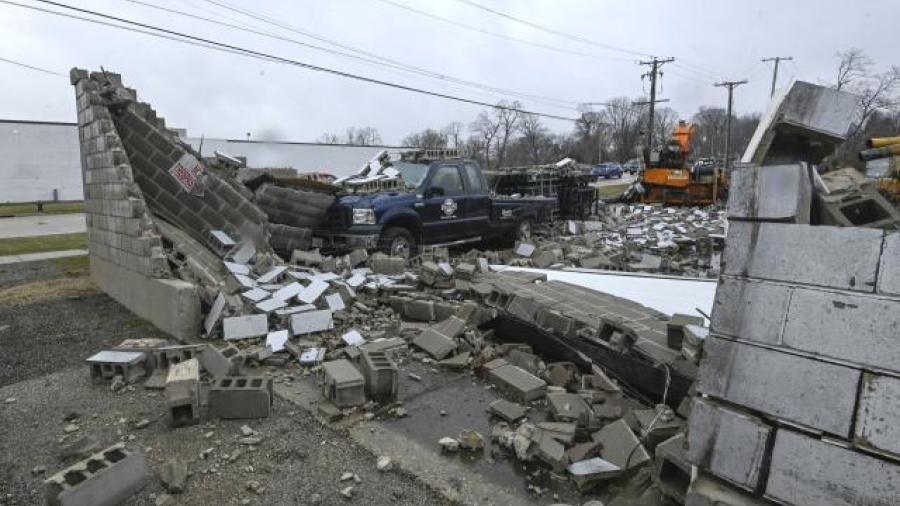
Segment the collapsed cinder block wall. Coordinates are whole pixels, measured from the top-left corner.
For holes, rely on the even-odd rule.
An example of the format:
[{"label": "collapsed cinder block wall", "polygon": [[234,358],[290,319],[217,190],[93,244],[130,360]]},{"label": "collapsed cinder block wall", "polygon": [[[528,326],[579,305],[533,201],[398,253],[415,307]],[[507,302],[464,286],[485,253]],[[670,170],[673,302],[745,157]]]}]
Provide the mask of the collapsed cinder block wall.
[{"label": "collapsed cinder block wall", "polygon": [[[702,470],[752,497],[792,505],[894,505],[900,495],[900,306],[900,234],[876,229],[808,225],[808,213],[798,211],[809,204],[809,184],[802,179],[807,171],[798,164],[793,178],[787,166],[773,168],[783,174],[766,173],[771,167],[743,168],[749,171],[741,192],[733,193],[723,272],[715,297],[710,332],[698,376],[696,398],[690,421],[688,459]],[[770,177],[792,182],[781,188],[778,196],[791,202],[773,202],[771,196],[758,193],[770,185],[758,183]]]},{"label": "collapsed cinder block wall", "polygon": [[[254,243],[261,255],[270,255],[266,217],[238,188],[205,168],[198,153],[167,129],[165,123],[148,104],[138,101],[136,91],[123,86],[119,74],[72,69],[70,76],[76,91],[92,280],[103,290],[134,312],[176,338],[183,339],[199,335],[202,301],[208,301],[220,291],[233,293],[236,287],[222,271],[220,255],[211,249],[215,243],[210,231],[221,230],[237,238]],[[186,159],[199,166],[195,187],[188,188],[173,175],[175,163]]]}]

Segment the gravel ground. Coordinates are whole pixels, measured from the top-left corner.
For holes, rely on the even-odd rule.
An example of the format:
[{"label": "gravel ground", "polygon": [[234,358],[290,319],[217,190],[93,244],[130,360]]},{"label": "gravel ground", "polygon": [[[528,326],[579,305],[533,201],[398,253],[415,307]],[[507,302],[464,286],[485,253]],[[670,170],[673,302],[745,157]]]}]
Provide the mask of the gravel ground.
[{"label": "gravel ground", "polygon": [[[310,414],[281,399],[276,399],[273,416],[261,420],[239,421],[209,420],[197,426],[171,429],[163,421],[164,403],[162,394],[138,386],[115,393],[103,385],[92,385],[82,361],[95,351],[129,337],[157,337],[160,333],[103,294],[91,294],[74,297],[46,298],[12,306],[0,301],[0,333],[0,476],[0,505],[30,505],[42,503],[42,478],[78,461],[78,457],[62,458],[59,449],[84,436],[94,439],[100,449],[122,440],[130,449],[144,451],[153,472],[146,487],[125,503],[130,505],[175,504],[296,504],[441,505],[447,502],[409,476],[396,472],[381,473],[375,469],[376,457],[355,446],[344,434],[319,424]],[[0,290],[18,284],[51,280],[66,273],[48,261],[0,271]],[[165,491],[156,473],[164,461],[176,457],[190,461],[191,474],[186,492],[163,501]],[[242,424],[257,430],[263,441],[254,447],[239,444]],[[360,481],[340,482],[342,473],[355,473]],[[339,491],[353,485],[353,499],[344,498]],[[152,423],[141,430],[134,425],[145,418]],[[64,428],[71,423],[79,428],[67,435]],[[204,459],[200,456],[206,449],[212,449]]]}]

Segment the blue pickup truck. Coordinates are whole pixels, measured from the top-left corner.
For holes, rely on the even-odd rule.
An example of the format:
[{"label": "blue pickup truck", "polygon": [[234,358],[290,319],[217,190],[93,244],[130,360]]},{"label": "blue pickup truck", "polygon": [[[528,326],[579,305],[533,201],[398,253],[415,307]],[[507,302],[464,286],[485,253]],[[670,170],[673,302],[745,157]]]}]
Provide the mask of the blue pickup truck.
[{"label": "blue pickup truck", "polygon": [[429,159],[418,157],[394,162],[385,170],[396,183],[391,190],[357,191],[339,196],[327,213],[325,222],[314,232],[314,244],[329,250],[341,251],[361,247],[380,250],[388,254],[409,257],[416,254],[421,245],[452,245],[500,240],[511,241],[530,238],[534,225],[553,218],[557,204],[556,199],[543,197],[516,198],[492,195],[479,165],[476,161],[460,158]]}]

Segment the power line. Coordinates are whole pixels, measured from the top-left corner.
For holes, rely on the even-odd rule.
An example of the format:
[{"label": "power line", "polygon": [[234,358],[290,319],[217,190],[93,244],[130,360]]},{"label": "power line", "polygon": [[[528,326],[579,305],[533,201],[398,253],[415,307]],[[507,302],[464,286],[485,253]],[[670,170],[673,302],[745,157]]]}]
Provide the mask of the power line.
[{"label": "power line", "polygon": [[51,70],[46,69],[35,66],[12,60],[0,57],[0,61],[21,67],[40,72],[57,76],[68,77],[68,75],[58,72]]},{"label": "power line", "polygon": [[643,57],[651,57],[651,54],[626,48],[603,43],[565,32],[546,27],[530,21],[502,12],[480,4],[470,0],[456,0],[456,1],[493,14],[516,22],[544,32],[593,46]]},{"label": "power line", "polygon": [[[267,53],[191,35],[145,23],[141,23],[118,17],[47,0],[34,0],[39,2],[142,28],[154,31],[130,30],[181,42],[193,43],[200,46],[256,58],[272,62],[285,64],[387,87],[482,106],[501,109],[559,120],[575,121],[575,118],[530,111],[519,108],[494,104],[394,83],[347,72],[311,64]],[[43,9],[6,0],[0,0],[1,3],[85,21],[90,21],[113,27],[129,29],[120,25],[100,22],[62,12]]]},{"label": "power line", "polygon": [[[303,47],[357,60],[377,66],[387,66],[395,69],[441,80],[453,82],[497,94],[513,96],[536,101],[542,101],[547,105],[568,110],[576,110],[571,106],[563,106],[555,102],[565,102],[575,105],[577,101],[568,101],[524,93],[495,87],[461,79],[397,62],[373,55],[377,60],[316,45],[253,28],[249,28],[216,20],[190,13],[138,0],[121,0],[131,3],[162,11],[253,34],[295,44]],[[241,21],[233,20],[237,23]]]},{"label": "power line", "polygon": [[[428,76],[433,78],[478,88],[495,93],[517,96],[521,98],[539,101],[543,101],[549,105],[559,107],[559,102],[574,105],[577,101],[549,97],[500,88],[462,79],[419,67],[407,64],[346,44],[341,43],[323,36],[297,28],[262,15],[254,13],[245,9],[239,8],[214,0],[202,0],[219,7],[283,29],[363,55],[378,60],[374,63],[379,64],[383,62],[396,68]],[[311,46],[327,51],[349,57],[360,59],[361,57],[318,46]],[[574,110],[574,107],[568,106],[565,109]],[[276,35],[269,35],[278,38],[285,39]],[[310,47],[307,43],[297,42]],[[124,0],[133,2],[138,0]],[[295,39],[286,39],[292,41]]]},{"label": "power line", "polygon": [[617,61],[633,63],[635,59],[629,58],[601,55],[593,53],[587,53],[560,47],[544,44],[499,33],[483,29],[447,18],[430,13],[398,3],[392,0],[377,0],[383,3],[429,18],[482,34],[491,36],[552,51],[590,58]]}]

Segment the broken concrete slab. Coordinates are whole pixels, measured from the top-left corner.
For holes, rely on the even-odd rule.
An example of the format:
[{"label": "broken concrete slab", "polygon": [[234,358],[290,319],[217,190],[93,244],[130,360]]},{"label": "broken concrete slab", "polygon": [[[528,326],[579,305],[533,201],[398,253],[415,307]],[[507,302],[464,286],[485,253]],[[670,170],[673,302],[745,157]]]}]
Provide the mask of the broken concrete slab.
[{"label": "broken concrete slab", "polygon": [[223,323],[223,335],[225,340],[233,340],[257,337],[262,337],[268,333],[268,317],[265,313],[258,315],[253,315],[230,317],[224,318]]}]

